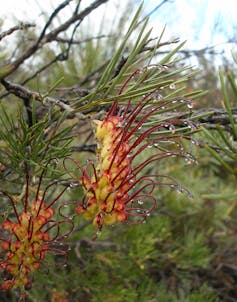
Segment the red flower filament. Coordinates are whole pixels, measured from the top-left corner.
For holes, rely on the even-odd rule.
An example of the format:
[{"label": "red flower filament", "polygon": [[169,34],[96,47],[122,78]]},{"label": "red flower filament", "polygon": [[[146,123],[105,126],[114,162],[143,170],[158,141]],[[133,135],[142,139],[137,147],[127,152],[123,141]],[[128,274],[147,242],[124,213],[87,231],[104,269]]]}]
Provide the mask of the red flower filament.
[{"label": "red flower filament", "polygon": [[[53,184],[48,185],[44,192],[40,192],[40,185],[42,181],[43,172],[42,173],[35,197],[31,203],[28,190],[29,185],[27,176],[27,189],[25,194],[25,198],[23,202],[23,210],[18,213],[16,205],[18,206],[11,196],[6,193],[3,193],[10,199],[15,216],[15,221],[8,219],[2,224],[2,234],[4,234],[3,238],[0,238],[2,252],[5,256],[1,262],[0,260],[0,268],[6,272],[8,276],[7,280],[2,285],[2,290],[7,290],[12,287],[24,290],[26,285],[30,285],[34,270],[39,270],[41,266],[41,262],[45,259],[47,252],[51,251],[62,254],[64,252],[55,248],[52,246],[58,244],[59,236],[59,225],[64,221],[55,221],[52,219],[55,213],[52,207],[53,205],[59,198],[62,195],[66,188],[47,206],[44,200],[46,192]],[[56,228],[56,235],[49,232],[54,228]]]},{"label": "red flower filament", "polygon": [[2,288],[6,290],[12,286],[22,288],[29,283],[30,283],[29,274],[35,270],[40,268],[40,261],[45,258],[46,252],[48,250],[49,234],[47,231],[42,231],[42,227],[47,223],[54,214],[54,210],[51,208],[47,208],[46,205],[39,200],[35,200],[32,204],[30,209],[26,212],[24,211],[19,217],[19,221],[15,223],[7,219],[2,225],[2,229],[9,232],[11,237],[9,241],[2,241],[1,246],[3,250],[7,252],[5,260],[0,263],[1,267],[5,268],[14,278],[3,283]]},{"label": "red flower filament", "polygon": [[[83,214],[86,220],[93,220],[93,225],[100,230],[103,225],[111,225],[117,222],[127,221],[129,217],[139,217],[135,222],[142,222],[156,206],[156,199],[151,195],[156,185],[180,186],[177,182],[165,175],[148,175],[146,171],[147,166],[156,161],[171,156],[175,156],[179,155],[186,156],[184,152],[162,150],[158,149],[154,152],[150,152],[145,159],[143,153],[147,148],[157,145],[163,141],[170,141],[174,142],[181,136],[174,133],[175,124],[182,122],[177,119],[171,119],[165,122],[158,122],[150,127],[145,124],[155,112],[162,108],[167,108],[172,105],[172,101],[163,102],[159,105],[151,105],[152,98],[150,94],[143,97],[137,105],[131,106],[129,100],[126,106],[119,107],[117,100],[113,105],[103,121],[94,120],[95,135],[97,142],[97,164],[90,162],[82,169],[77,162],[77,165],[83,173],[80,182],[84,190],[84,195],[82,203],[77,206],[76,210],[77,214]],[[153,133],[172,126],[172,130],[170,134],[159,135],[154,138]],[[142,207],[144,200],[149,206],[148,210]],[[169,179],[169,182],[157,181],[161,178]],[[121,89],[120,94],[121,94],[131,77]],[[93,172],[89,173],[89,169]]]}]

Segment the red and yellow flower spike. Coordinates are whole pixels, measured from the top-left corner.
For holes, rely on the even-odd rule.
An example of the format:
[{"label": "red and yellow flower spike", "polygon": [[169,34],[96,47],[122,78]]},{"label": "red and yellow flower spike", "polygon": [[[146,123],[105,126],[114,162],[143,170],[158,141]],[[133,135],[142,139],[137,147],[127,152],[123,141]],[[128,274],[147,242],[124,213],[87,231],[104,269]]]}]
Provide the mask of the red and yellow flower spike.
[{"label": "red and yellow flower spike", "polygon": [[[147,166],[155,162],[168,157],[181,155],[190,157],[191,155],[176,147],[175,151],[168,151],[158,147],[163,141],[175,143],[177,147],[181,145],[177,141],[180,137],[175,131],[175,125],[183,122],[179,119],[171,119],[165,122],[152,123],[150,127],[148,121],[154,120],[154,113],[160,110],[168,109],[178,102],[182,103],[187,102],[190,109],[190,100],[177,99],[172,101],[155,102],[151,94],[142,97],[140,101],[133,107],[129,100],[126,106],[120,106],[116,100],[113,105],[105,117],[103,121],[94,120],[93,124],[97,146],[97,165],[90,161],[86,165],[83,169],[76,163],[82,173],[82,175],[79,181],[83,188],[84,192],[84,196],[82,202],[76,207],[76,213],[81,214],[88,220],[92,220],[94,226],[100,230],[105,225],[111,225],[117,222],[121,222],[128,221],[128,217],[140,217],[136,222],[140,222],[144,220],[156,206],[156,200],[152,194],[156,185],[165,185],[180,188],[180,185],[170,177],[163,175],[151,175],[147,174]],[[120,95],[128,83],[140,71],[136,71],[124,84],[119,93]],[[168,128],[171,131],[167,134],[153,134]],[[144,154],[147,148],[156,147],[147,155]],[[169,181],[168,182],[158,181],[165,178]],[[92,173],[87,172],[91,169]]]},{"label": "red and yellow flower spike", "polygon": [[[3,259],[0,262],[0,268],[6,276],[6,279],[1,286],[3,290],[7,290],[11,288],[18,288],[22,291],[31,284],[32,277],[35,270],[39,270],[43,261],[45,260],[46,255],[49,251],[59,254],[66,254],[63,250],[58,248],[60,240],[63,236],[59,235],[60,229],[60,224],[67,221],[55,221],[53,217],[55,213],[53,206],[67,188],[65,188],[48,204],[46,204],[46,193],[53,183],[47,186],[43,193],[40,188],[44,172],[42,172],[36,192],[33,200],[29,191],[30,186],[29,181],[29,176],[26,177],[26,187],[24,199],[16,204],[15,199],[8,194],[4,193],[11,202],[14,218],[5,220],[2,224],[1,231],[2,237],[0,238],[1,244],[1,255]],[[22,209],[18,210],[20,203]],[[52,228],[55,230],[51,233]]]}]

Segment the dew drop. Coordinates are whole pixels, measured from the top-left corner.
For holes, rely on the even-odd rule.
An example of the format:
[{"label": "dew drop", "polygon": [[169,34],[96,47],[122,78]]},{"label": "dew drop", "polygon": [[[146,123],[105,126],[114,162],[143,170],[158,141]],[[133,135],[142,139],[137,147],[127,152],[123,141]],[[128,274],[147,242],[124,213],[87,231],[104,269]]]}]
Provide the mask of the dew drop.
[{"label": "dew drop", "polygon": [[96,235],[97,237],[101,235],[101,230],[99,228],[96,232]]},{"label": "dew drop", "polygon": [[193,163],[193,161],[190,157],[186,157],[185,160],[188,165],[189,165]]},{"label": "dew drop", "polygon": [[147,210],[145,214],[147,215],[145,216],[150,216],[150,212],[148,211]]},{"label": "dew drop", "polygon": [[73,188],[78,186],[78,183],[71,183],[69,187],[69,188]]},{"label": "dew drop", "polygon": [[170,130],[172,134],[175,134],[176,130],[174,125],[170,125],[169,127],[169,131]]},{"label": "dew drop", "polygon": [[193,103],[191,102],[190,101],[187,105],[188,108],[191,109],[193,108]]},{"label": "dew drop", "polygon": [[176,89],[176,85],[173,83],[169,85],[169,88],[172,89]]},{"label": "dew drop", "polygon": [[142,205],[144,202],[143,200],[138,200],[138,202],[137,200],[138,204]]},{"label": "dew drop", "polygon": [[179,194],[183,193],[183,191],[184,191],[182,187],[179,187],[177,190],[178,195]]}]

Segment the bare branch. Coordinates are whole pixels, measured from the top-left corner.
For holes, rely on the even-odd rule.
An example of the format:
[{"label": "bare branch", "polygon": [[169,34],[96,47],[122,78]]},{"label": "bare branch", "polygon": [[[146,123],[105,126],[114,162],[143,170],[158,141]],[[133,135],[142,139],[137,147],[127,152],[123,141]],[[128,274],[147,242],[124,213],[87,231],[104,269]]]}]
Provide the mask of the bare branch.
[{"label": "bare branch", "polygon": [[77,112],[76,114],[74,111],[67,103],[69,101],[61,99],[56,99],[48,96],[44,97],[39,93],[34,91],[32,91],[18,84],[12,83],[8,81],[2,80],[1,82],[7,91],[24,100],[27,100],[34,99],[47,104],[54,104],[61,108],[62,110],[66,111],[70,114],[72,114],[80,119],[87,119],[87,118],[84,114]]},{"label": "bare branch", "polygon": [[71,152],[86,152],[95,153],[95,152],[97,145],[95,144],[91,144],[87,145],[77,146],[72,146],[71,148]]},{"label": "bare branch", "polygon": [[74,40],[70,41],[70,39],[68,39],[57,37],[56,36],[55,41],[62,43],[69,43],[77,45],[84,43],[89,42],[93,40],[98,40],[104,38],[109,38],[113,36],[111,35],[100,35],[98,36],[87,38],[83,40]]},{"label": "bare branch", "polygon": [[73,0],[67,0],[62,3],[54,10],[49,19],[46,23],[36,43],[39,44],[42,40],[45,35],[46,31],[52,22],[52,21],[62,9],[63,9]]},{"label": "bare branch", "polygon": [[14,32],[20,30],[24,30],[30,27],[35,27],[35,24],[27,23],[22,23],[17,26],[15,26],[5,31],[0,34],[0,41],[7,36],[11,35]]},{"label": "bare branch", "polygon": [[[82,22],[82,20],[94,10],[104,3],[105,3],[109,0],[96,0],[89,6],[85,8],[82,12],[75,14],[72,15],[68,20],[58,27],[47,34],[45,34],[46,29],[48,26],[43,31],[40,36],[38,40],[34,43],[17,59],[9,65],[7,70],[2,77],[6,77],[10,74],[17,70],[20,65],[26,60],[34,54],[39,49],[45,44],[54,41],[58,34],[65,31],[73,24],[78,21]],[[62,3],[65,5],[69,0]],[[51,16],[52,19],[52,16],[54,13]]]}]

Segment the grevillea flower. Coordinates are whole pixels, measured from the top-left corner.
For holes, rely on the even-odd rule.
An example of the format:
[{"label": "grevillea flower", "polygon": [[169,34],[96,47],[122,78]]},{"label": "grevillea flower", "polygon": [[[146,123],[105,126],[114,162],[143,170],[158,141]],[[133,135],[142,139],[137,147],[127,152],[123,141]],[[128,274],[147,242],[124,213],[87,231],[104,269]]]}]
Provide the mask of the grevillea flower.
[{"label": "grevillea flower", "polygon": [[53,217],[55,213],[53,206],[66,189],[63,189],[56,198],[46,203],[46,193],[53,184],[48,185],[44,192],[40,190],[43,174],[42,172],[35,196],[32,197],[29,191],[30,187],[29,181],[29,177],[26,178],[26,187],[24,200],[18,201],[8,194],[4,193],[8,197],[11,202],[14,218],[8,219],[3,222],[1,230],[2,235],[1,242],[1,253],[3,259],[0,263],[0,269],[4,271],[7,279],[2,285],[2,290],[7,290],[12,287],[15,288],[19,288],[22,292],[25,287],[30,285],[34,270],[35,271],[40,269],[42,263],[45,259],[47,252],[51,251],[51,252],[63,254],[66,252],[58,248],[61,236],[59,235],[60,224],[67,221],[55,221]]},{"label": "grevillea flower", "polygon": [[[151,94],[142,97],[140,101],[134,106],[128,100],[126,105],[120,106],[116,100],[102,121],[96,120],[93,121],[94,132],[97,143],[97,162],[88,161],[84,169],[74,160],[81,171],[81,177],[79,181],[84,191],[84,196],[81,203],[76,206],[76,213],[85,217],[85,219],[92,220],[94,225],[99,230],[105,225],[111,225],[117,222],[122,222],[129,221],[132,216],[134,223],[143,221],[149,215],[156,205],[156,199],[153,195],[155,187],[161,185],[165,185],[180,188],[180,185],[170,177],[165,175],[148,173],[148,169],[152,168],[152,164],[162,159],[172,156],[191,156],[187,153],[180,150],[178,140],[181,136],[175,133],[175,124],[182,124],[181,119],[169,119],[164,122],[154,122],[157,117],[157,112],[166,110],[180,102],[181,103],[187,102],[190,109],[191,105],[190,101],[178,99],[170,101],[154,100]],[[136,71],[124,84],[119,93],[121,95],[128,82],[140,71]],[[166,145],[172,142],[177,147],[170,150],[165,149],[164,141]],[[160,134],[164,129],[169,129],[168,133],[164,134]]]}]

